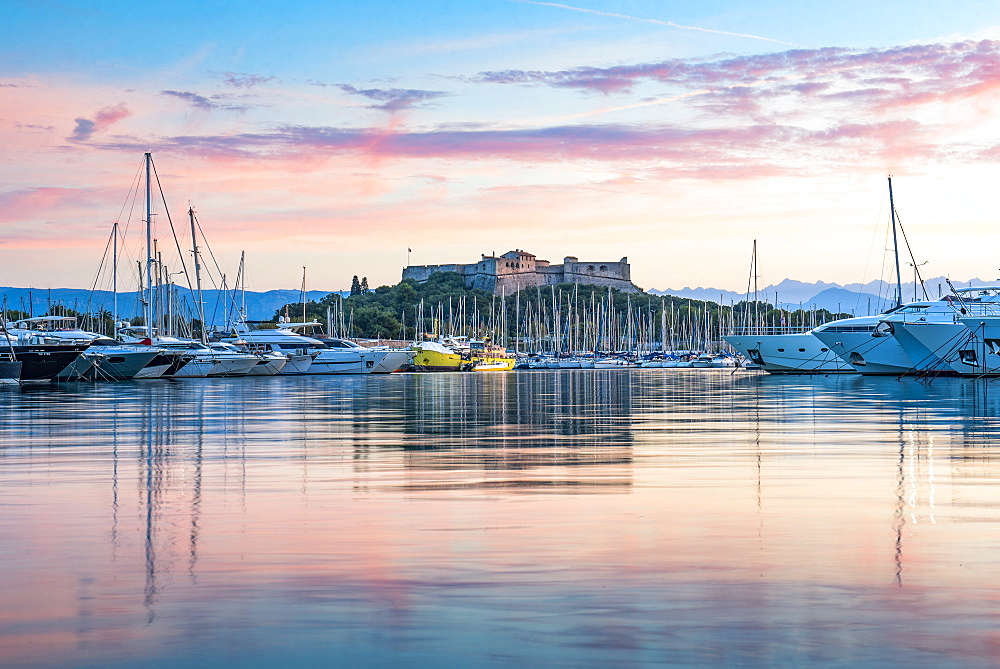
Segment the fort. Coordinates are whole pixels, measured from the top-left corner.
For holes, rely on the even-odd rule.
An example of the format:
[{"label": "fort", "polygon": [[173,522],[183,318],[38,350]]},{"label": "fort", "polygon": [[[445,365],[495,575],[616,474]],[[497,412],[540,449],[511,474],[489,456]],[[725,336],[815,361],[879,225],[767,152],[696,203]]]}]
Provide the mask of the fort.
[{"label": "fort", "polygon": [[454,272],[464,277],[467,287],[498,295],[514,293],[526,288],[571,283],[604,286],[631,293],[642,292],[631,282],[629,265],[625,256],[618,262],[596,261],[581,261],[575,256],[566,256],[562,264],[554,265],[518,248],[500,256],[483,254],[479,262],[468,264],[424,265],[404,267],[402,278],[423,282],[436,272]]}]

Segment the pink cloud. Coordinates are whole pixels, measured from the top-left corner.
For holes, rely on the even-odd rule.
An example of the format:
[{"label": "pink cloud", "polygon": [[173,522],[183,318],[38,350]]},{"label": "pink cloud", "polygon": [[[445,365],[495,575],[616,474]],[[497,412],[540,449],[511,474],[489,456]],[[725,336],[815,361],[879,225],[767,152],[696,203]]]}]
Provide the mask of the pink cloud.
[{"label": "pink cloud", "polygon": [[100,200],[100,191],[91,188],[41,187],[34,187],[0,193],[0,222],[15,222],[34,219],[41,211],[50,214],[55,209],[72,209],[83,206],[91,206]]},{"label": "pink cloud", "polygon": [[[472,80],[485,83],[545,85],[560,88],[571,88],[602,93],[627,93],[636,85],[645,81],[693,89],[786,82],[790,79],[804,78],[814,86],[819,83],[850,82],[862,74],[900,87],[919,84],[928,89],[943,92],[956,87],[976,89],[984,85],[991,86],[1000,78],[1000,41],[983,40],[978,42],[968,41],[945,45],[934,44],[859,51],[842,48],[798,49],[784,52],[700,61],[673,59],[661,62],[619,66],[605,68],[585,66],[558,71],[507,70],[481,73]],[[821,89],[806,87],[792,90],[801,94],[819,93]]]},{"label": "pink cloud", "polygon": [[119,104],[102,108],[95,114],[93,119],[81,118],[75,119],[76,126],[68,140],[76,142],[89,140],[93,134],[100,132],[117,122],[132,115],[124,102]]},{"label": "pink cloud", "polygon": [[[913,144],[923,127],[916,121],[895,120],[869,124],[836,121],[824,129],[812,130],[792,125],[761,123],[731,127],[698,128],[620,124],[559,126],[537,129],[404,131],[395,127],[346,130],[326,127],[286,126],[264,133],[249,133],[219,136],[177,136],[157,141],[158,151],[191,157],[196,156],[210,159],[288,161],[309,154],[324,156],[359,155],[374,159],[445,159],[492,160],[538,163],[557,163],[571,159],[610,163],[622,160],[648,162],[672,161],[697,163],[712,160],[730,163],[766,156],[780,150],[788,157],[821,148],[825,150],[840,148],[855,152],[854,142],[861,136],[873,140],[865,153],[889,146],[889,137],[900,139],[893,155],[905,150],[904,133]],[[102,148],[140,152],[147,144],[137,141],[96,145]],[[923,145],[907,155],[926,156],[930,149]],[[830,154],[835,163],[840,155]]]}]

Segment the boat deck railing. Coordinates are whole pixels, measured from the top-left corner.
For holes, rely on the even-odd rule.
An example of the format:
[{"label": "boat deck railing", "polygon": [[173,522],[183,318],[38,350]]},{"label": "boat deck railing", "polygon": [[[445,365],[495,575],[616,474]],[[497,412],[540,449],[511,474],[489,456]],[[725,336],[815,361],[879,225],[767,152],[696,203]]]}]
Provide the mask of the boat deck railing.
[{"label": "boat deck railing", "polygon": [[750,336],[757,335],[761,336],[776,335],[803,334],[810,331],[814,327],[810,326],[796,326],[764,327],[753,326],[751,327],[732,327],[726,334],[732,336]]}]

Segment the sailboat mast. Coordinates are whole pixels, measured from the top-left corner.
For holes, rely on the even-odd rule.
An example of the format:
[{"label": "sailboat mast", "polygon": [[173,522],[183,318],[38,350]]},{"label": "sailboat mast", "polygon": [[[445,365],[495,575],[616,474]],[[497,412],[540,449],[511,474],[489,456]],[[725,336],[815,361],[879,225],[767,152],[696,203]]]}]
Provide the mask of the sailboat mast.
[{"label": "sailboat mast", "polygon": [[240,317],[241,321],[246,320],[246,316],[245,283],[245,251],[241,251],[240,269],[241,283],[241,296]]},{"label": "sailboat mast", "polygon": [[199,250],[197,242],[196,226],[193,207],[189,206],[189,216],[192,238],[196,286],[197,304],[197,311],[200,324],[200,337],[203,344],[207,343],[206,327],[204,313],[204,305],[200,272],[200,263]]},{"label": "sailboat mast", "polygon": [[113,337],[117,340],[118,334],[118,325],[119,321],[118,312],[118,220],[113,223],[113,268],[112,272],[113,292],[113,322],[112,327]]},{"label": "sailboat mast", "polygon": [[301,289],[302,311],[302,322],[306,322],[306,266],[303,266],[302,284]]},{"label": "sailboat mast", "polygon": [[146,268],[146,302],[144,319],[148,337],[153,338],[153,287],[152,282],[154,258],[153,253],[151,210],[151,152],[145,152],[146,203],[146,247],[147,251]]},{"label": "sailboat mast", "polygon": [[891,216],[892,226],[895,262],[897,282],[896,299],[896,307],[902,306],[902,297],[901,276],[899,254],[899,250],[897,238],[897,226],[896,215],[893,200],[893,196],[891,180],[891,175],[888,179]]}]

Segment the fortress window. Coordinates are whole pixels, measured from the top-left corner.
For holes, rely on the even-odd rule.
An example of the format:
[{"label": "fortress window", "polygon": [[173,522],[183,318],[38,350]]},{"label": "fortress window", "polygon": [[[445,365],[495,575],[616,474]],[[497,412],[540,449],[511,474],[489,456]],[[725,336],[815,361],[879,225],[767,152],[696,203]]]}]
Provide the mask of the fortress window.
[{"label": "fortress window", "polygon": [[606,271],[607,268],[606,265],[601,265],[600,268],[601,271]]},{"label": "fortress window", "polygon": [[593,265],[589,265],[588,267],[588,271],[593,271],[595,268],[595,266]]}]

